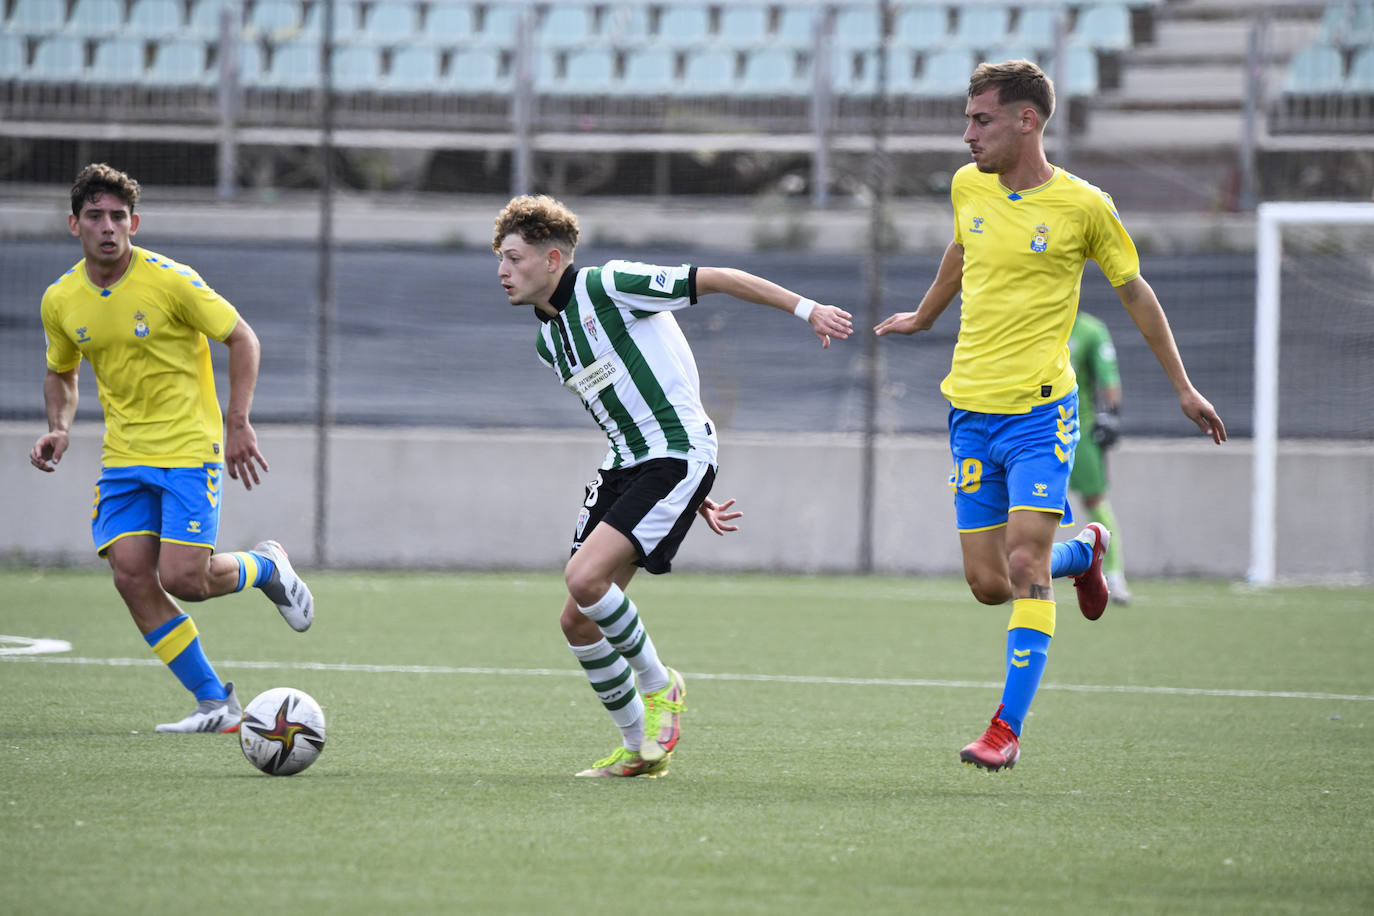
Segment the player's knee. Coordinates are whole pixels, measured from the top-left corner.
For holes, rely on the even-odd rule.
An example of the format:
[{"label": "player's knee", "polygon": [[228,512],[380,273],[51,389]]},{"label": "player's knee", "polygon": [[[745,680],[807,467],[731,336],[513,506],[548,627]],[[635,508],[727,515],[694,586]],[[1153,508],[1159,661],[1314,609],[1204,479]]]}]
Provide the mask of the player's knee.
[{"label": "player's knee", "polygon": [[157,588],[157,580],[152,569],[132,568],[126,566],[112,565],[113,581],[115,588],[128,605],[133,606],[141,604],[149,593]]},{"label": "player's knee", "polygon": [[1012,593],[1010,582],[1002,577],[973,572],[968,572],[965,577],[972,594],[981,604],[994,605],[1002,604],[1011,599]]},{"label": "player's knee", "polygon": [[576,562],[579,558],[575,555],[565,568],[565,583],[571,597],[582,607],[589,607],[601,599],[610,588],[610,580],[589,564]]},{"label": "player's knee", "polygon": [[192,602],[203,601],[213,596],[208,578],[204,571],[191,571],[182,570],[163,574],[162,587],[171,595],[177,599]]}]

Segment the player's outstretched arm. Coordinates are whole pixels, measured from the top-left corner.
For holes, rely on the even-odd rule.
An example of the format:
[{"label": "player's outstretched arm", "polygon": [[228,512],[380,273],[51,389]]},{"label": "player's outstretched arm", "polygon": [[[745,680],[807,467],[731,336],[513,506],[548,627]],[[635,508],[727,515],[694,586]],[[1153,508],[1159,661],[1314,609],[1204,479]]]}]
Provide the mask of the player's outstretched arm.
[{"label": "player's outstretched arm", "polygon": [[230,476],[243,482],[245,489],[251,490],[254,484],[260,483],[258,468],[265,472],[270,470],[267,461],[260,451],[255,431],[249,420],[260,360],[260,342],[252,329],[241,317],[234,329],[223,341],[229,349],[228,371],[230,390],[226,421],[225,464]]},{"label": "player's outstretched arm", "polygon": [[1143,277],[1138,277],[1116,288],[1122,302],[1176,390],[1182,412],[1218,445],[1227,440],[1224,424],[1212,404],[1194,388],[1187,374],[1166,316],[1155,293]]},{"label": "player's outstretched arm", "polygon": [[832,338],[846,340],[852,332],[852,315],[838,307],[817,303],[764,278],[736,268],[698,267],[696,284],[698,294],[725,293],[741,300],[772,307],[797,315],[809,323],[824,348],[828,348]]},{"label": "player's outstretched arm", "polygon": [[38,469],[47,472],[54,471],[69,445],[69,430],[74,418],[78,401],[78,367],[62,374],[49,369],[44,380],[45,413],[48,421],[49,431],[38,438],[29,456],[31,464]]},{"label": "player's outstretched arm", "polygon": [[962,283],[963,247],[952,240],[942,257],[936,277],[915,311],[897,313],[883,320],[874,329],[876,336],[884,336],[890,333],[909,335],[922,330],[928,330],[949,305],[960,291]]},{"label": "player's outstretched arm", "polygon": [[716,503],[708,497],[703,502],[698,509],[699,514],[704,518],[709,528],[718,535],[722,535],[739,530],[738,526],[726,523],[742,516],[742,511],[729,511],[735,502],[733,497],[722,503]]}]

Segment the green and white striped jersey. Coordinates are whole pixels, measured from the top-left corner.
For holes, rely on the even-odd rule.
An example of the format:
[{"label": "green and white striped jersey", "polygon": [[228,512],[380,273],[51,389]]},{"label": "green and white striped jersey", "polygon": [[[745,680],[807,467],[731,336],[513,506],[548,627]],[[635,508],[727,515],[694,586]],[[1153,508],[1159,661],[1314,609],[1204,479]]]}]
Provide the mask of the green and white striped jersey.
[{"label": "green and white striped jersey", "polygon": [[560,313],[552,319],[535,310],[542,322],[536,346],[540,359],[556,372],[564,386],[578,396],[607,436],[611,446],[602,468],[623,467],[662,457],[688,457],[716,464],[717,442],[713,426],[701,403],[699,377],[693,354],[672,312],[696,302],[695,269],[688,265],[665,267],[615,259],[598,268],[581,268],[567,267],[550,302]]}]

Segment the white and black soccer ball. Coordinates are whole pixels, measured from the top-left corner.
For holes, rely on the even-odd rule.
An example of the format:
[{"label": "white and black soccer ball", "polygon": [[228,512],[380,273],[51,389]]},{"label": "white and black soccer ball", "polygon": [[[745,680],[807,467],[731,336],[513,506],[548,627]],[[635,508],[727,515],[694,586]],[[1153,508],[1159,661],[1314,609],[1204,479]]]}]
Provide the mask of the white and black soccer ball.
[{"label": "white and black soccer ball", "polygon": [[261,693],[245,706],[239,732],[240,745],[247,760],[260,770],[271,775],[285,776],[301,772],[315,761],[325,746],[326,730],[324,713],[318,703],[309,695],[297,688],[277,687]]}]

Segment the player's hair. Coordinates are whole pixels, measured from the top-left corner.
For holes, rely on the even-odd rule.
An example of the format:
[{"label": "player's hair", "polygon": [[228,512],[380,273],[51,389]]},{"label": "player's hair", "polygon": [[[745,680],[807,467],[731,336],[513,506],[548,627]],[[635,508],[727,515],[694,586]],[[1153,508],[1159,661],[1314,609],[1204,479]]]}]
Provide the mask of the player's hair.
[{"label": "player's hair", "polygon": [[84,203],[94,196],[109,193],[123,201],[132,215],[137,204],[141,189],[139,183],[127,174],[104,163],[92,163],[84,168],[77,176],[71,190],[71,207],[73,215],[79,216]]},{"label": "player's hair", "polygon": [[1037,64],[1027,60],[1019,59],[996,63],[983,62],[979,64],[971,76],[968,92],[970,99],[994,87],[998,92],[998,104],[1005,105],[1024,101],[1034,106],[1041,115],[1042,123],[1049,120],[1055,109],[1055,94],[1053,82]]},{"label": "player's hair", "polygon": [[516,232],[526,244],[557,247],[571,254],[579,239],[580,233],[577,216],[558,200],[546,195],[524,195],[512,199],[496,217],[492,245],[493,251],[500,252],[501,242],[509,235]]}]

